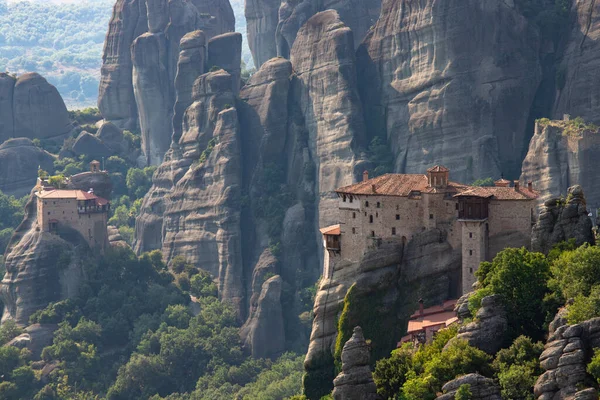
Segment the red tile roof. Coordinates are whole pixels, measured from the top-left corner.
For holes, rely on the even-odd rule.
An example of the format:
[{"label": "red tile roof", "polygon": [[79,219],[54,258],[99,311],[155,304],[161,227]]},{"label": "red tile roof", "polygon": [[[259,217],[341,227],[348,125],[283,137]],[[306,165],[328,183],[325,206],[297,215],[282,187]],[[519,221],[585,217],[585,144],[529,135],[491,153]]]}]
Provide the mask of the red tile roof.
[{"label": "red tile roof", "polygon": [[324,235],[331,235],[336,236],[341,235],[341,228],[339,224],[338,225],[334,225],[324,228],[320,229],[320,232]]},{"label": "red tile roof", "polygon": [[386,174],[381,176],[337,189],[336,192],[341,193],[363,195],[372,195],[407,196],[414,191],[422,191],[426,189],[428,184],[427,176],[422,174]]},{"label": "red tile roof", "polygon": [[36,194],[38,197],[44,199],[65,199],[88,200],[97,200],[98,205],[105,205],[109,202],[107,200],[93,194],[80,190],[53,190],[45,190]]},{"label": "red tile roof", "polygon": [[443,166],[437,165],[435,165],[435,166],[428,169],[427,172],[449,172],[449,169]]},{"label": "red tile roof", "polygon": [[442,305],[438,305],[424,309],[422,313],[418,310],[411,316],[408,325],[407,335],[431,327],[441,325],[447,326],[456,321],[456,314],[454,310],[457,300],[447,300]]},{"label": "red tile roof", "polygon": [[457,194],[455,197],[461,197],[470,196],[488,198],[499,200],[529,200],[536,199],[539,195],[536,191],[521,187],[518,190],[513,187],[469,187],[468,189]]}]

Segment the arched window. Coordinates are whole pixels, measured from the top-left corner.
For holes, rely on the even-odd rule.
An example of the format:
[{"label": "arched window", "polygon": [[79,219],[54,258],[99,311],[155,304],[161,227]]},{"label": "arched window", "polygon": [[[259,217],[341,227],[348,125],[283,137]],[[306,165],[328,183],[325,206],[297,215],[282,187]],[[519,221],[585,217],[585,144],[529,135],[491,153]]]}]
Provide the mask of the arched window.
[{"label": "arched window", "polygon": [[381,208],[381,203],[379,202],[377,202],[377,208]]},{"label": "arched window", "polygon": [[353,213],[353,219],[357,218],[356,217],[356,213],[354,211]]},{"label": "arched window", "polygon": [[370,215],[369,218],[369,222],[372,223],[373,223],[374,219],[373,221],[373,215]]},{"label": "arched window", "polygon": [[365,207],[369,207],[369,202],[367,201],[365,201]]}]

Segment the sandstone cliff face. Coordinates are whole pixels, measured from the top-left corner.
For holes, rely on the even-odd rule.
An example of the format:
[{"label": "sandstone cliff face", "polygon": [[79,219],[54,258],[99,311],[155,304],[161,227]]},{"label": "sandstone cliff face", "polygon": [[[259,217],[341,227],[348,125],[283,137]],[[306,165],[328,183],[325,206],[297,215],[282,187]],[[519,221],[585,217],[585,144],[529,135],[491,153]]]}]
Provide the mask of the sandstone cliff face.
[{"label": "sandstone cliff face", "polygon": [[2,321],[13,319],[17,324],[24,326],[28,325],[29,318],[35,311],[45,308],[50,302],[57,301],[76,295],[83,276],[83,265],[89,255],[87,245],[84,238],[80,236],[78,232],[68,229],[61,230],[58,235],[38,231],[36,221],[37,199],[33,194],[26,207],[26,213],[25,220],[17,229],[7,249],[5,259],[6,273],[0,285],[0,293],[4,306]]},{"label": "sandstone cliff face", "polygon": [[569,187],[566,200],[559,198],[555,198],[547,200],[542,207],[539,218],[532,230],[532,242],[531,246],[533,251],[548,253],[555,244],[574,239],[578,247],[586,243],[595,244],[595,237],[592,229],[593,225],[588,213],[586,201],[582,188],[578,186]]},{"label": "sandstone cliff face", "polygon": [[505,335],[508,327],[508,322],[506,312],[502,304],[500,296],[493,295],[482,298],[481,307],[475,316],[475,320],[459,328],[459,332],[456,338],[467,340],[470,345],[480,349],[489,354],[494,355],[501,349],[504,344]]},{"label": "sandstone cliff face", "polygon": [[253,56],[255,67],[258,68],[267,61],[277,56],[276,41],[276,34],[279,17],[279,8],[281,4],[281,0],[249,0],[245,2],[245,14],[247,26],[248,44]]},{"label": "sandstone cliff face", "polygon": [[336,11],[328,10],[312,16],[300,30],[291,52],[291,61],[298,76],[296,93],[305,121],[305,125],[309,135],[309,148],[316,165],[316,184],[319,190],[318,207],[318,226],[326,226],[337,222],[337,198],[333,192],[336,188],[353,183],[354,169],[357,162],[353,149],[355,142],[364,138],[365,130],[360,100],[358,95],[352,31],[344,25]]},{"label": "sandstone cliff face", "polygon": [[434,1],[383,0],[381,17],[367,36],[357,54],[362,97],[368,131],[372,134],[386,135],[394,156],[396,172],[422,173],[428,166],[440,163],[449,167],[458,181],[470,182],[476,178],[505,175],[517,176],[520,170],[521,154],[527,145],[526,124],[533,99],[541,78],[538,56],[539,40],[535,31],[513,5],[501,0],[483,2],[456,0],[441,3]]},{"label": "sandstone cliff face", "polygon": [[36,73],[27,73],[15,78],[5,73],[0,73],[0,143],[10,138],[19,137],[25,137],[31,139],[46,139],[55,138],[59,139],[70,133],[73,128],[64,102],[56,88],[49,83],[40,75]]},{"label": "sandstone cliff face", "polygon": [[563,76],[558,82],[556,99],[554,105],[553,118],[562,120],[564,113],[582,117],[587,121],[598,123],[600,119],[598,111],[600,107],[600,100],[596,95],[600,87],[595,77],[598,66],[598,56],[600,49],[600,10],[595,0],[581,0],[573,3],[572,16],[573,23],[564,51],[562,62],[558,68],[558,76]]},{"label": "sandstone cliff face", "polygon": [[596,183],[598,175],[596,159],[600,154],[600,134],[593,131],[585,130],[580,133],[568,134],[565,121],[552,121],[546,124],[536,123],[535,132],[529,145],[529,150],[523,162],[521,180],[525,182],[532,181],[536,191],[540,192],[540,203],[567,193],[568,188],[573,185],[580,185],[585,192],[588,203],[595,208],[600,204],[600,189]]},{"label": "sandstone cliff face", "polygon": [[132,129],[139,125],[142,133],[145,164],[159,165],[171,142],[173,109],[176,100],[174,87],[179,55],[181,39],[189,32],[202,29],[209,38],[225,32],[233,31],[235,22],[232,9],[227,0],[200,1],[166,0],[119,0],[115,5],[105,44],[99,100],[99,108],[105,119],[110,121],[123,128]]},{"label": "sandstone cliff face", "polygon": [[23,196],[30,192],[31,188],[35,185],[38,174],[38,166],[47,171],[52,170],[54,158],[51,154],[35,146],[31,140],[25,138],[9,139],[0,145],[0,190],[7,194],[19,197]]},{"label": "sandstone cliff face", "polygon": [[438,396],[436,400],[454,400],[457,390],[463,385],[470,385],[471,397],[472,400],[501,400],[500,388],[494,380],[474,373],[459,377],[445,384],[442,389],[445,394]]}]

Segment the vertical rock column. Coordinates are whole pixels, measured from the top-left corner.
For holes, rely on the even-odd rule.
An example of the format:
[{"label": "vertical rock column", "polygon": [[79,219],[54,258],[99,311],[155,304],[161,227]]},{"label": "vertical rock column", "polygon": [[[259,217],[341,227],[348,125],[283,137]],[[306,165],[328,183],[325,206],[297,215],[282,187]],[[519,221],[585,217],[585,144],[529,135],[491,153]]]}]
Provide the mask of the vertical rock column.
[{"label": "vertical rock column", "polygon": [[209,69],[217,68],[221,68],[228,72],[232,77],[232,91],[236,94],[240,91],[241,68],[241,59],[242,35],[236,32],[232,32],[216,36],[209,40],[208,45],[208,54],[207,63]]},{"label": "vertical rock column", "polygon": [[245,15],[247,23],[247,27],[248,43],[254,59],[255,67],[258,69],[261,65],[277,55],[276,42],[276,33],[278,22],[279,8],[282,0],[247,0],[245,3]]},{"label": "vertical rock column", "polygon": [[16,83],[16,79],[5,73],[0,73],[0,143],[1,143],[14,136],[14,117],[13,102],[14,88]]}]

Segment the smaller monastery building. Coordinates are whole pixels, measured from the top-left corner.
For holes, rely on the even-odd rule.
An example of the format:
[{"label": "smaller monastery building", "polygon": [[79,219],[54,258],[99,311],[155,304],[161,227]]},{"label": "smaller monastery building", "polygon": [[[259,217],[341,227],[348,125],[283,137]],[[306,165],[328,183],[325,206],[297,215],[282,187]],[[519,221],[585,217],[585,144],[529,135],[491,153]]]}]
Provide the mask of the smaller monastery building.
[{"label": "smaller monastery building", "polygon": [[321,229],[325,249],[324,276],[329,278],[340,260],[358,262],[369,248],[373,248],[380,240],[397,240],[406,245],[416,234],[433,229],[444,231],[450,246],[462,254],[462,293],[469,292],[476,279],[474,274],[482,261],[491,261],[496,254],[507,247],[530,247],[532,225],[535,221],[534,212],[538,195],[530,183],[525,186],[520,185],[519,181],[497,180],[494,187],[477,187],[449,181],[450,170],[442,166],[434,166],[424,174],[388,174],[369,179],[368,172],[364,173],[362,182],[337,189],[339,216],[339,224]]},{"label": "smaller monastery building", "polygon": [[[91,248],[103,251],[108,245],[107,225],[111,202],[94,194],[92,188],[88,191],[78,190],[63,190],[48,186],[45,182],[38,180],[37,203],[37,224],[41,231],[53,233],[58,231],[62,227],[68,227],[78,231],[88,243]],[[95,161],[90,164],[92,172],[100,172],[98,168],[99,163]]]}]

